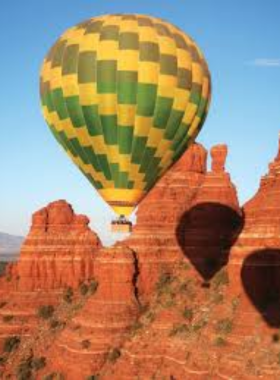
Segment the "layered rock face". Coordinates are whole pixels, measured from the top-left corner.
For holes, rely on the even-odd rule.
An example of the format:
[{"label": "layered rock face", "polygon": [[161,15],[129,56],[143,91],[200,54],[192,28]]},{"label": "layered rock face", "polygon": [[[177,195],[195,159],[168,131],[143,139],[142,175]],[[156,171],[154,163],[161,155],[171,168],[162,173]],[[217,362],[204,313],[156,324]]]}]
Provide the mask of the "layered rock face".
[{"label": "layered rock face", "polygon": [[207,281],[220,268],[227,263],[230,246],[233,242],[242,222],[242,219],[235,188],[230,179],[230,175],[225,172],[225,164],[227,153],[227,145],[218,145],[212,148],[211,152],[212,160],[212,170],[207,173],[207,152],[204,147],[198,144],[194,144],[166,176],[162,178],[156,186],[141,204],[137,212],[137,223],[130,238],[125,243],[135,250],[138,258],[140,271],[139,282],[140,293],[143,300],[148,297],[161,272],[173,267],[175,262],[188,257],[203,279]]},{"label": "layered rock face", "polygon": [[254,197],[244,205],[244,212],[246,216],[245,227],[240,237],[243,245],[251,246],[276,248],[280,247],[280,137],[279,140],[279,145],[277,154],[273,162],[269,164],[269,171],[261,180],[259,189]]},{"label": "layered rock face", "polygon": [[[280,292],[280,143],[278,154],[269,168],[269,173],[262,178],[259,192],[241,209],[239,205],[236,190],[225,167],[228,150],[226,145],[216,145],[211,150],[211,170],[207,172],[207,151],[199,144],[194,144],[174,167],[160,181],[140,205],[137,214],[137,223],[129,239],[110,248],[102,248],[98,238],[88,227],[88,218],[74,215],[72,208],[64,201],[55,202],[34,214],[31,231],[23,247],[19,263],[8,268],[6,278],[0,282],[0,289],[10,290],[11,303],[29,294],[43,302],[55,303],[52,299],[67,285],[75,289],[80,282],[90,283],[90,278],[98,283],[97,291],[83,300],[78,310],[67,319],[58,305],[56,318],[64,318],[64,327],[52,334],[52,344],[35,346],[34,353],[46,357],[46,366],[37,377],[60,372],[69,380],[81,380],[98,374],[100,379],[121,380],[163,378],[182,380],[229,379],[253,379],[257,377],[276,380],[280,378],[279,358]],[[17,326],[0,324],[0,335],[27,334],[25,330],[15,330]],[[11,307],[5,305],[0,311],[0,315],[11,313]],[[15,362],[10,362],[10,371]]]},{"label": "layered rock face", "polygon": [[220,268],[227,264],[231,248],[242,227],[243,221],[242,213],[239,206],[236,190],[230,179],[230,175],[225,170],[225,166],[227,154],[227,145],[216,145],[210,151],[212,159],[211,171],[205,174],[202,184],[198,189],[188,209],[181,215],[176,229],[177,239],[179,244],[185,255],[190,261],[206,283],[210,280]]},{"label": "layered rock face", "polygon": [[33,214],[30,231],[22,247],[18,263],[9,264],[6,268],[5,276],[0,277],[0,350],[3,342],[10,336],[17,335],[30,336],[30,332],[38,322],[37,316],[40,305],[57,305],[65,287],[77,288],[80,283],[93,277],[93,265],[96,252],[102,247],[100,241],[95,233],[91,231],[88,225],[90,220],[84,215],[76,215],[70,205],[65,201],[60,200],[52,203]]},{"label": "layered rock face", "polygon": [[137,212],[137,223],[133,231],[131,242],[135,240],[135,247],[137,243],[138,236],[154,238],[162,233],[169,232],[177,222],[178,216],[190,203],[197,189],[200,185],[204,177],[207,170],[207,150],[200,144],[193,144],[183,156],[157,184],[141,203]]},{"label": "layered rock face", "polygon": [[98,285],[97,291],[93,296],[89,298],[85,306],[82,310],[71,322],[63,332],[55,344],[48,353],[49,357],[49,363],[45,371],[63,371],[67,368],[68,375],[67,379],[71,380],[82,379],[99,372],[108,357],[119,354],[119,350],[126,338],[130,327],[134,322],[139,313],[139,305],[137,297],[136,276],[137,274],[135,257],[133,253],[129,248],[125,248],[121,246],[116,246],[113,248],[100,250],[96,256],[95,263],[95,279]]},{"label": "layered rock face", "polygon": [[[269,168],[269,174],[262,178],[260,189],[254,198],[245,205],[243,211],[239,208],[236,191],[225,168],[225,161],[227,154],[227,146],[219,145],[212,148],[211,152],[212,160],[211,171],[203,175],[183,213],[178,213],[176,233],[181,250],[188,260],[183,261],[182,268],[189,262],[199,274],[198,278],[192,270],[184,276],[177,272],[173,264],[173,271],[166,264],[164,268],[174,275],[174,279],[157,282],[156,292],[167,297],[164,304],[158,299],[152,298],[153,319],[143,329],[136,338],[128,341],[124,347],[123,355],[116,364],[105,367],[102,373],[104,379],[129,379],[129,376],[148,378],[164,376],[179,379],[219,379],[232,378],[253,379],[260,377],[267,379],[278,379],[280,375],[278,358],[280,317],[280,247],[279,242],[280,150]],[[148,271],[145,267],[145,248],[139,244],[136,250],[140,264],[140,279],[142,270],[143,282],[147,282]],[[199,277],[204,279],[207,286],[197,287]],[[133,234],[137,236],[139,229],[145,230],[141,224]],[[152,222],[158,221],[156,212],[152,217]],[[176,287],[176,281],[183,281],[187,282]],[[165,284],[166,288],[159,291],[159,284]],[[196,290],[192,292],[193,282],[196,282]],[[169,232],[172,236],[172,228],[169,224]],[[146,249],[150,252],[151,248],[147,245]]]},{"label": "layered rock face", "polygon": [[243,314],[240,318],[243,324],[243,331],[260,315],[266,323],[261,325],[263,328],[267,327],[280,328],[280,230],[280,140],[277,154],[273,162],[269,164],[269,168],[268,173],[261,178],[260,186],[255,196],[244,205],[244,227],[238,238],[236,243],[232,250],[229,271],[235,291],[243,295]]},{"label": "layered rock face", "polygon": [[101,243],[98,237],[89,227],[89,219],[83,215],[76,215],[71,206],[65,201],[61,200],[52,203],[33,214],[30,231],[22,247],[19,262],[9,267],[10,286],[15,290],[26,291],[62,289],[68,286],[77,287],[79,283],[93,276],[93,262],[95,252],[101,247]]},{"label": "layered rock face", "polygon": [[174,263],[182,258],[182,252],[179,248],[175,231],[181,214],[190,207],[191,203],[203,181],[207,170],[207,151],[202,145],[194,143],[180,160],[158,183],[141,203],[137,212],[137,223],[130,237],[125,243],[129,245],[136,253],[138,258],[140,275],[138,282],[139,292],[143,302],[147,302],[159,275],[162,271],[172,267]]}]

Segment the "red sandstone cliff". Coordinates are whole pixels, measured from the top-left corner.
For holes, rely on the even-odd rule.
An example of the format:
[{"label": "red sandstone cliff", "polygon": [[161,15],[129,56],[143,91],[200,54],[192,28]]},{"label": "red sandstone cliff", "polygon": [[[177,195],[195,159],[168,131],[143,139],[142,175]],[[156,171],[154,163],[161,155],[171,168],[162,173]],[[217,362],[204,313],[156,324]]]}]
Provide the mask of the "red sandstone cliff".
[{"label": "red sandstone cliff", "polygon": [[260,315],[264,322],[259,329],[276,328],[280,327],[280,138],[276,158],[270,163],[268,173],[261,178],[260,186],[255,196],[244,205],[244,226],[240,234],[236,243],[232,249],[229,270],[231,281],[235,292],[239,292],[242,296],[243,309],[241,309],[240,321],[240,327],[243,331],[248,329],[248,325],[253,325]]},{"label": "red sandstone cliff", "polygon": [[[217,145],[211,149],[211,171],[206,171],[207,151],[199,144],[195,144],[157,185],[141,204],[137,213],[137,225],[128,239],[112,248],[101,248],[99,240],[89,229],[87,217],[77,217],[65,201],[55,202],[34,215],[31,231],[23,247],[19,263],[9,268],[6,278],[0,280],[0,295],[10,299],[0,310],[3,320],[0,329],[2,338],[17,334],[23,338],[18,348],[2,361],[3,375],[16,374],[22,362],[30,364],[29,372],[39,380],[45,375],[64,376],[67,380],[94,379],[98,374],[100,379],[121,380],[163,378],[180,380],[191,379],[280,379],[279,363],[280,291],[280,244],[279,239],[280,149],[267,175],[262,179],[260,189],[253,199],[240,209],[235,188],[225,168],[227,153],[226,145]],[[18,317],[9,322],[3,318],[18,309],[27,294],[31,294],[30,313],[26,313],[25,329],[18,326]],[[50,321],[31,320],[31,313],[36,314],[37,307],[46,303],[55,305],[54,315]],[[66,285],[75,289],[70,304],[59,298]],[[45,366],[37,372],[32,368],[33,358],[45,357]],[[92,294],[84,291],[91,286],[91,281],[98,286]],[[32,325],[32,337],[29,332]]]},{"label": "red sandstone cliff", "polygon": [[[212,167],[210,172],[206,171],[207,152],[203,146],[195,144],[173,168],[156,186],[140,205],[137,214],[137,224],[131,236],[125,243],[135,250],[138,259],[140,272],[138,284],[143,301],[148,297],[162,270],[167,270],[184,257],[188,258],[201,275],[202,280],[207,280],[220,268],[227,263],[228,255],[228,249],[241,223],[241,211],[239,207],[235,186],[231,182],[230,175],[224,170],[227,153],[227,148],[224,144],[213,147],[211,151],[212,161]],[[205,246],[207,249],[208,257],[206,253]]]},{"label": "red sandstone cliff", "polygon": [[86,216],[75,214],[71,206],[66,201],[57,201],[38,211],[33,215],[30,231],[22,247],[18,263],[8,265],[6,269],[6,276],[0,277],[0,349],[5,340],[10,336],[21,335],[30,336],[32,330],[38,323],[37,315],[39,307],[43,305],[57,305],[64,289],[68,287],[77,288],[80,283],[90,280],[93,276],[93,264],[96,252],[101,248],[101,243],[96,234],[88,228],[89,220]]},{"label": "red sandstone cliff", "polygon": [[99,372],[110,353],[118,355],[120,348],[127,337],[130,328],[138,317],[139,311],[139,305],[134,281],[135,275],[135,258],[132,251],[127,248],[117,246],[114,248],[100,250],[95,260],[95,279],[99,285],[96,292],[93,296],[89,298],[85,306],[69,324],[56,341],[54,346],[48,352],[48,366],[45,370],[47,374],[49,370],[63,372],[67,368],[69,380],[81,379]]},{"label": "red sandstone cliff", "polygon": [[61,200],[52,203],[33,214],[30,231],[22,247],[19,262],[9,268],[10,287],[24,291],[60,289],[66,286],[71,286],[75,287],[81,282],[93,276],[93,260],[95,252],[101,247],[101,243],[97,235],[91,231],[88,225],[90,220],[84,215],[76,215],[71,206],[65,201]]}]

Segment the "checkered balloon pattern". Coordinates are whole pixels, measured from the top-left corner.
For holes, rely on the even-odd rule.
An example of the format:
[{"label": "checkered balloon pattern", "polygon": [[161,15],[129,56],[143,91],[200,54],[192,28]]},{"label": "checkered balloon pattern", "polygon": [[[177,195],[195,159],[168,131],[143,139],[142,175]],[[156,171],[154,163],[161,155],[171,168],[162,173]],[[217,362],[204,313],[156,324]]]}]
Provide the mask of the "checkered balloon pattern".
[{"label": "checkered balloon pattern", "polygon": [[139,15],[106,15],[88,20],[66,31],[53,46],[45,58],[41,72],[40,90],[43,114],[54,136],[66,151],[72,160],[102,196],[118,214],[129,215],[136,206],[164,173],[178,160],[197,136],[205,120],[209,106],[211,94],[211,80],[207,64],[201,52],[193,40],[178,28],[160,19]]}]

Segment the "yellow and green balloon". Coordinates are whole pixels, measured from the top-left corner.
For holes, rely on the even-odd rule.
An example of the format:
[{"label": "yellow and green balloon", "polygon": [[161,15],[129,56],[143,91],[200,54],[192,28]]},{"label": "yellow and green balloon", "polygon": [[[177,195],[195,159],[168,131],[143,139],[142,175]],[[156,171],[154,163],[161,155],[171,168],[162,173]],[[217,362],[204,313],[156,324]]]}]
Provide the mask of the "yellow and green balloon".
[{"label": "yellow and green balloon", "polygon": [[211,92],[210,74],[205,60],[201,52],[192,39],[175,26],[156,18],[140,15],[125,15],[107,15],[90,19],[66,31],[53,46],[44,61],[41,73],[41,99],[44,116],[54,136],[75,163],[108,204],[120,215],[129,215],[137,205],[161,177],[180,157],[194,140],[202,127],[209,107]]}]

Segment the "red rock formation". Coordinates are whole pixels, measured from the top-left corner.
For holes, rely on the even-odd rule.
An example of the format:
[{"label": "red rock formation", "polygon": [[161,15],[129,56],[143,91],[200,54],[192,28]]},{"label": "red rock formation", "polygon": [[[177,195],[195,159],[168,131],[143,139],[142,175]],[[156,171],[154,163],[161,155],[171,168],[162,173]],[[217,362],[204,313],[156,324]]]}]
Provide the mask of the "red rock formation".
[{"label": "red rock formation", "polygon": [[[130,375],[146,378],[158,375],[179,379],[204,379],[209,376],[216,379],[233,378],[251,379],[260,376],[266,379],[276,379],[280,376],[276,358],[277,350],[272,342],[272,332],[280,328],[280,243],[279,239],[280,217],[280,144],[276,159],[270,166],[269,174],[262,178],[260,189],[254,198],[245,205],[243,212],[239,209],[235,188],[232,184],[229,176],[225,171],[225,162],[227,151],[226,146],[218,146],[211,149],[212,161],[212,170],[204,176],[186,210],[186,219],[179,231],[179,235],[185,237],[181,243],[186,255],[203,277],[206,268],[199,268],[204,251],[208,256],[214,246],[219,249],[220,255],[227,250],[227,257],[224,264],[229,260],[227,268],[229,276],[223,296],[216,287],[213,292],[222,297],[213,309],[213,314],[209,315],[209,306],[206,302],[211,302],[210,292],[204,301],[202,297],[203,293],[196,289],[201,305],[201,310],[208,312],[207,328],[198,338],[194,338],[188,328],[183,340],[173,340],[170,344],[170,322],[173,321],[180,331],[184,324],[178,324],[178,316],[169,314],[168,320],[159,313],[151,326],[147,326],[135,340],[128,341],[124,348],[124,354],[116,364],[107,368],[107,372],[102,372],[102,378],[121,380],[128,379]],[[217,331],[215,324],[221,318],[232,323],[232,330],[227,336],[219,339],[226,339],[226,344],[219,353],[213,345],[217,338]],[[147,259],[140,250],[139,258],[141,279],[141,263]],[[183,349],[189,345],[188,357]],[[273,334],[273,340],[277,342],[278,334]],[[178,306],[173,306],[173,312],[178,311]],[[152,218],[154,223],[158,215],[154,214]],[[264,359],[264,355],[270,355],[268,361]],[[211,358],[207,357],[206,352],[210,353]],[[191,249],[196,254],[190,255]],[[245,222],[243,230],[239,230]]]},{"label": "red rock formation", "polygon": [[191,203],[189,208],[180,218],[177,228],[177,235],[178,241],[185,255],[191,262],[204,280],[209,281],[221,267],[227,264],[231,248],[242,227],[242,214],[239,206],[235,187],[231,182],[229,174],[225,172],[225,165],[227,153],[227,145],[218,145],[211,148],[212,164],[212,171],[207,173]]},{"label": "red rock formation", "polygon": [[228,151],[227,145],[223,144],[220,144],[213,147],[212,148],[210,153],[211,153],[212,160],[211,171],[214,172],[218,173],[226,171],[225,170],[225,164]]},{"label": "red rock formation", "polygon": [[[200,219],[208,220],[208,227],[213,221],[212,215],[214,210],[218,221],[222,213],[224,219],[228,219],[228,225],[224,225],[224,234],[233,229],[230,224],[233,218],[240,219],[241,212],[239,208],[235,187],[231,182],[229,174],[224,172],[227,149],[226,145],[218,145],[212,149],[213,162],[211,167],[215,170],[207,174],[206,169],[207,152],[204,147],[198,144],[194,144],[179,161],[156,186],[140,205],[137,214],[137,223],[131,236],[126,243],[137,252],[140,272],[139,283],[140,294],[143,300],[148,297],[161,271],[172,267],[176,261],[180,260],[186,256],[192,255],[191,251],[198,256],[198,261],[207,259],[199,257],[198,250],[205,253],[205,247],[210,244],[203,238],[207,224],[203,229],[194,227],[190,225],[186,226],[191,213],[194,218],[195,208],[202,207],[204,215]],[[220,241],[215,240],[213,249],[219,257],[217,268],[227,262],[220,248]],[[199,269],[197,265],[193,262],[194,268]],[[208,236],[214,234],[208,231]],[[193,247],[188,246],[189,242]]]},{"label": "red rock formation", "polygon": [[[128,240],[112,248],[97,250],[101,243],[88,228],[88,218],[75,215],[66,202],[56,202],[34,214],[31,231],[23,247],[20,263],[15,267],[9,267],[8,272],[12,288],[18,290],[10,293],[13,300],[25,296],[30,290],[39,297],[46,297],[46,289],[60,289],[66,284],[77,286],[79,280],[94,276],[99,284],[97,292],[88,299],[84,307],[66,327],[50,348],[41,348],[40,353],[47,358],[47,366],[39,376],[55,371],[67,373],[67,380],[81,380],[90,375],[101,374],[101,379],[124,380],[138,377],[144,379],[159,376],[181,380],[213,378],[217,379],[234,378],[250,379],[260,375],[266,379],[279,379],[279,365],[273,362],[279,353],[279,345],[271,346],[271,333],[280,328],[280,209],[280,142],[279,151],[266,176],[262,177],[260,190],[240,211],[235,187],[225,169],[227,150],[226,145],[217,145],[211,149],[212,163],[210,173],[206,169],[207,151],[196,143],[162,179],[140,205],[137,214],[137,224]],[[128,329],[138,316],[139,303],[152,305],[140,321],[145,326],[136,337]],[[108,359],[108,353],[113,347],[121,350],[121,357],[115,364]],[[222,332],[216,327],[220,320],[225,321]],[[13,326],[6,327],[6,335],[14,333]],[[57,265],[63,261],[65,270],[59,271]]]},{"label": "red rock formation", "polygon": [[75,288],[82,282],[93,277],[93,265],[95,254],[101,246],[100,240],[95,233],[90,230],[88,217],[81,215],[75,215],[71,206],[66,201],[57,201],[38,211],[33,216],[30,231],[22,247],[18,262],[7,267],[5,277],[0,278],[0,299],[4,306],[0,310],[0,316],[13,315],[12,324],[0,322],[0,350],[2,341],[10,335],[29,335],[32,328],[37,323],[36,316],[40,305],[53,305],[57,304],[64,288],[68,286]]},{"label": "red rock formation", "polygon": [[280,138],[279,140],[279,148],[275,159],[269,166],[268,174],[262,177],[259,189],[254,197],[244,205],[244,212],[246,216],[244,231],[240,237],[240,243],[251,246],[276,248],[280,247]]},{"label": "red rock formation", "polygon": [[33,215],[31,229],[22,247],[19,262],[9,269],[11,279],[10,286],[21,291],[47,290],[54,289],[61,289],[66,286],[77,287],[79,283],[93,276],[93,261],[95,252],[101,247],[100,241],[96,234],[89,229],[89,219],[83,215],[76,215],[73,211],[72,207],[65,201],[60,200],[49,204],[48,206],[38,211]]},{"label": "red rock formation", "polygon": [[30,230],[30,232],[34,233],[39,232],[37,233],[42,233],[46,232],[47,228],[48,214],[47,208],[45,207],[35,212],[32,216],[32,222]]},{"label": "red rock formation", "polygon": [[141,203],[137,211],[137,223],[134,229],[133,239],[136,234],[147,236],[160,233],[162,229],[172,230],[172,226],[176,225],[178,215],[183,209],[187,207],[192,197],[202,180],[206,172],[207,151],[201,144],[193,144],[178,162],[168,172],[158,183],[155,187],[146,197]]},{"label": "red rock formation", "polygon": [[147,300],[161,271],[173,265],[177,260],[182,258],[182,251],[179,249],[176,234],[176,227],[183,212],[188,209],[197,191],[204,179],[206,171],[206,165],[207,151],[202,145],[194,143],[179,161],[158,183],[142,202],[137,211],[137,223],[130,238],[125,242],[137,253],[140,276],[138,282],[139,292],[143,300]]},{"label": "red rock formation", "polygon": [[260,314],[266,323],[261,325],[263,329],[270,327],[276,328],[280,327],[280,308],[279,304],[280,290],[280,285],[279,281],[280,275],[280,140],[279,147],[275,160],[269,165],[269,173],[262,177],[259,189],[254,197],[244,205],[244,227],[235,245],[232,249],[229,270],[232,287],[232,292],[242,294],[242,308],[240,308],[240,328],[244,334],[249,334],[248,326],[254,324]]},{"label": "red rock formation", "polygon": [[55,345],[48,354],[50,358],[46,373],[49,371],[65,371],[66,367],[68,375],[67,379],[72,380],[84,379],[87,376],[98,373],[106,360],[109,351],[120,347],[125,339],[130,326],[134,323],[139,308],[135,283],[136,268],[135,257],[131,250],[122,246],[115,246],[117,247],[100,250],[96,256],[95,263],[95,279],[98,283],[97,292],[88,301],[84,308],[61,335]]},{"label": "red rock formation", "polygon": [[207,170],[207,151],[202,145],[198,143],[194,143],[194,144],[190,146],[188,150],[182,157],[175,165],[173,169],[170,170],[175,171],[180,171],[198,173],[205,174]]}]

